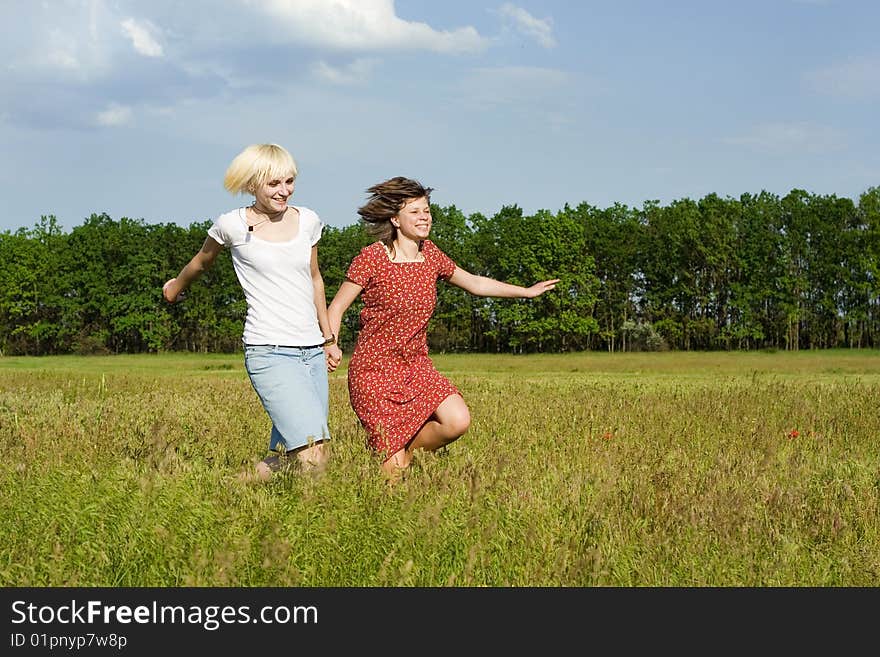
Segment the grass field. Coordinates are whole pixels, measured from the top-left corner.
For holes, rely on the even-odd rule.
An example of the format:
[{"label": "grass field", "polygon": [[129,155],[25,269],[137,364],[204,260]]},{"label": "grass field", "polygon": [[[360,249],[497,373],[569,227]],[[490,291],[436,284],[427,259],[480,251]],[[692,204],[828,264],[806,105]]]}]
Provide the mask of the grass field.
[{"label": "grass field", "polygon": [[237,475],[265,454],[270,425],[245,374],[241,355],[176,354],[98,357],[0,358],[0,585],[20,586],[878,586],[880,578],[880,351],[828,351],[788,353],[700,353],[500,355],[434,355],[435,364],[461,388],[474,418],[469,434],[440,453],[422,454],[404,480],[389,490],[364,445],[364,434],[348,404],[344,367],[331,376],[332,462],[323,476],[286,474],[264,484],[239,482]]}]

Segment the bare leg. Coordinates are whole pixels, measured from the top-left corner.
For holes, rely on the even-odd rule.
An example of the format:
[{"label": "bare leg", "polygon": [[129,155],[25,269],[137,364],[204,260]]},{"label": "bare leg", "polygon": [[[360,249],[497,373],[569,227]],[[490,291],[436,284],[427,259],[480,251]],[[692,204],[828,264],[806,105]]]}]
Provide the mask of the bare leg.
[{"label": "bare leg", "polygon": [[453,442],[466,433],[471,423],[471,419],[469,410],[461,395],[454,394],[449,396],[440,404],[432,417],[423,426],[406,448],[410,454],[417,449],[424,449],[428,451],[433,451]]},{"label": "bare leg", "polygon": [[433,451],[453,442],[463,435],[468,430],[471,420],[469,410],[462,397],[456,393],[447,397],[438,407],[432,417],[428,420],[405,448],[398,451],[382,464],[382,470],[387,475],[394,475],[397,471],[409,467],[412,459],[412,453],[417,449],[423,449],[427,451]]},{"label": "bare leg", "polygon": [[405,448],[395,453],[381,464],[381,469],[389,484],[396,483],[405,469],[409,467],[412,459]]}]

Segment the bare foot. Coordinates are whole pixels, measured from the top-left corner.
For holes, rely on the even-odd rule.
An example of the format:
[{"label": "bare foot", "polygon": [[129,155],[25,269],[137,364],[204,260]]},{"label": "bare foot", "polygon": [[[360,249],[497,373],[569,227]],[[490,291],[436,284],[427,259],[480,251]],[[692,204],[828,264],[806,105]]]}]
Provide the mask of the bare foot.
[{"label": "bare foot", "polygon": [[412,456],[403,449],[395,453],[388,459],[382,463],[381,468],[384,477],[388,485],[392,486],[405,478],[405,475],[411,464],[412,460]]},{"label": "bare foot", "polygon": [[385,483],[390,488],[396,485],[405,479],[409,468],[396,468],[390,472],[383,466],[382,472]]},{"label": "bare foot", "polygon": [[274,473],[289,468],[290,464],[286,456],[276,456],[268,457],[257,463],[253,469],[242,472],[238,477],[240,481],[247,482],[259,481],[266,482],[270,480]]},{"label": "bare foot", "polygon": [[329,448],[323,443],[318,443],[296,453],[301,471],[310,475],[315,476],[322,474],[326,470],[330,457]]}]

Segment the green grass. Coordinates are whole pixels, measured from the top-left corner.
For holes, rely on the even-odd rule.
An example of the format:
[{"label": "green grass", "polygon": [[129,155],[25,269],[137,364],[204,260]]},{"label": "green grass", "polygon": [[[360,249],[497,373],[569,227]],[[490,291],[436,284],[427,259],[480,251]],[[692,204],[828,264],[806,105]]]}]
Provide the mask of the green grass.
[{"label": "green grass", "polygon": [[241,483],[236,475],[264,455],[270,425],[245,374],[240,355],[177,354],[94,357],[0,358],[0,585],[13,586],[876,586],[880,581],[880,351],[827,351],[788,353],[703,353],[496,355],[434,355],[435,364],[461,388],[474,418],[469,433],[441,453],[421,454],[405,479],[389,490],[365,447],[364,434],[348,404],[344,368],[331,376],[332,462],[324,476],[282,475],[267,484]]}]

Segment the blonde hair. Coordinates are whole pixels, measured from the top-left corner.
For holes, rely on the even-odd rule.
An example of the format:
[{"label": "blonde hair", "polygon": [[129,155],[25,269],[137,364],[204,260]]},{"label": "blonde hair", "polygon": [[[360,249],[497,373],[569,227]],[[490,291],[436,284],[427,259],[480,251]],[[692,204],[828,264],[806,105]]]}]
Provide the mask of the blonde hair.
[{"label": "blonde hair", "polygon": [[224,179],[224,188],[233,194],[244,193],[254,194],[257,187],[268,180],[292,177],[295,179],[298,173],[296,163],[292,155],[284,148],[276,144],[254,144],[247,147],[234,158],[227,169]]}]

